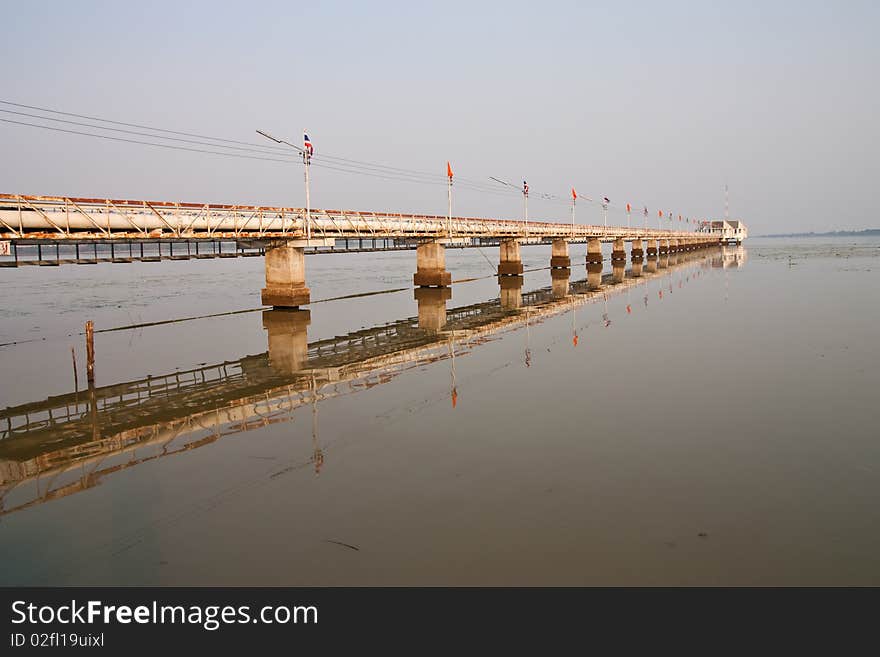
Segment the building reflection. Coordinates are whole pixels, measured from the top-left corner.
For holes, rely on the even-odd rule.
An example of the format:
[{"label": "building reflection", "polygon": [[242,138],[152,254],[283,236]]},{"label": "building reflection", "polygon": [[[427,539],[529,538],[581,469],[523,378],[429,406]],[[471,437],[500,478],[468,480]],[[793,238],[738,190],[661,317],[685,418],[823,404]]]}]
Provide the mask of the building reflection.
[{"label": "building reflection", "polygon": [[[312,415],[313,447],[310,463],[318,474],[326,461],[318,432],[319,409],[326,399],[352,394],[392,380],[401,373],[429,363],[449,360],[451,368],[451,395],[453,407],[459,399],[455,381],[454,358],[511,328],[526,327],[526,360],[531,361],[529,326],[555,314],[572,312],[572,345],[578,344],[574,312],[577,307],[628,293],[632,287],[647,291],[652,279],[665,279],[669,272],[649,273],[651,257],[641,277],[625,277],[615,269],[603,278],[600,265],[587,272],[587,280],[570,281],[570,270],[551,270],[551,286],[523,293],[523,277],[500,277],[499,299],[447,309],[452,291],[436,287],[414,291],[417,315],[331,338],[308,342],[309,310],[271,310],[262,312],[261,321],[266,334],[267,352],[201,367],[56,396],[0,411],[0,516],[93,487],[107,476],[145,462],[193,450],[227,436],[291,421],[296,413],[307,412]],[[679,267],[708,266],[722,256],[712,252],[682,255]],[[733,266],[745,261],[744,249],[723,255]],[[606,326],[612,325],[607,306],[602,308]]]},{"label": "building reflection", "polygon": [[738,268],[744,265],[747,259],[747,250],[742,245],[736,246],[729,246],[725,245],[716,250],[712,258],[712,268]]}]

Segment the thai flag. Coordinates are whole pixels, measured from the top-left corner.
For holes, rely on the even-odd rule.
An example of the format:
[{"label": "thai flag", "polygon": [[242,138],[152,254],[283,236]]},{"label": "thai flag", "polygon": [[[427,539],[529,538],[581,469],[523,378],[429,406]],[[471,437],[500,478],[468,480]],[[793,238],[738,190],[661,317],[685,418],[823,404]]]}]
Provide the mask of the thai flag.
[{"label": "thai flag", "polygon": [[304,146],[304,149],[310,157],[313,156],[314,150],[312,143],[307,134],[304,132],[303,142]]}]

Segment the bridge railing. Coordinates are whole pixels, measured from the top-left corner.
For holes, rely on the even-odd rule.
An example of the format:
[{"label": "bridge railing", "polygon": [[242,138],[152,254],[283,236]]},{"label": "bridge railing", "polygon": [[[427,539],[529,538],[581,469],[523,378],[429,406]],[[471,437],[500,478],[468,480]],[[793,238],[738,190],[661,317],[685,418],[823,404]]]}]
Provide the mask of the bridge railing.
[{"label": "bridge railing", "polygon": [[171,239],[184,237],[293,239],[302,238],[308,233],[317,238],[328,239],[340,238],[463,239],[471,237],[512,238],[537,241],[558,238],[580,241],[591,238],[610,239],[669,238],[702,236],[699,232],[632,226],[603,226],[547,221],[526,221],[507,219],[472,217],[447,217],[435,215],[373,212],[348,210],[314,209],[308,213],[303,208],[112,199],[36,196],[0,194],[0,238],[13,240],[22,239]]}]

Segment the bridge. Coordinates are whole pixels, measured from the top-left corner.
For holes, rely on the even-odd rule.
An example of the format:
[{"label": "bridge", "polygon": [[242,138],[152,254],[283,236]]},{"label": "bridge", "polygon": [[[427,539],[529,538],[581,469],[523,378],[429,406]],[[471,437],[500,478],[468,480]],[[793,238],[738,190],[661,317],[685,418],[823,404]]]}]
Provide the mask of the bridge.
[{"label": "bridge", "polygon": [[669,254],[651,258],[645,266],[636,261],[627,273],[622,261],[615,262],[611,273],[589,272],[586,279],[572,282],[567,269],[551,269],[551,286],[528,292],[522,290],[522,277],[500,277],[498,299],[447,309],[450,290],[435,288],[415,290],[418,315],[312,343],[307,338],[310,310],[263,310],[262,325],[267,334],[268,351],[196,368],[68,393],[0,410],[0,516],[96,486],[104,476],[156,459],[196,449],[220,439],[276,423],[293,421],[296,409],[312,407],[314,452],[310,460],[294,467],[320,467],[324,460],[317,438],[317,405],[323,399],[353,393],[390,381],[398,374],[426,363],[445,360],[450,361],[452,403],[456,400],[454,359],[509,329],[533,324],[560,313],[572,311],[572,342],[577,346],[576,308],[645,286],[679,268],[695,273],[739,258],[741,252],[714,252]]},{"label": "bridge", "polygon": [[[20,249],[36,248],[38,265],[99,262],[98,247],[110,248],[110,262],[129,262],[185,258],[194,257],[236,257],[246,255],[264,255],[266,277],[261,296],[263,305],[279,308],[297,308],[310,302],[310,291],[306,284],[305,253],[327,253],[365,250],[416,249],[415,287],[449,288],[452,274],[445,267],[445,249],[495,245],[499,247],[498,276],[522,276],[521,245],[552,244],[550,268],[570,269],[569,243],[587,243],[587,270],[602,266],[601,243],[612,242],[612,261],[626,261],[626,241],[631,243],[630,253],[634,262],[664,254],[689,252],[719,244],[719,236],[700,230],[687,231],[631,226],[604,226],[557,222],[277,207],[0,194],[0,241],[8,244],[13,256],[3,264],[20,266]],[[82,257],[81,246],[91,247],[93,258]],[[55,260],[42,258],[45,249],[54,250]],[[200,246],[207,241],[211,246],[210,253],[200,253]],[[62,246],[68,254],[73,248],[73,257],[60,258]],[[234,243],[234,248],[223,253],[223,243]]]}]

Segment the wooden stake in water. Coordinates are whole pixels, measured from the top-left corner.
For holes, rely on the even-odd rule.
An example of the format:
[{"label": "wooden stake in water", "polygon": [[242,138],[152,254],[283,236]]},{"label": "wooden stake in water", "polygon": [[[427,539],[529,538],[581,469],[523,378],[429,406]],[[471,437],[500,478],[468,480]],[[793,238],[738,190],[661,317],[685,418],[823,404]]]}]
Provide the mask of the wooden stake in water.
[{"label": "wooden stake in water", "polygon": [[75,387],[75,392],[79,393],[78,392],[78,379],[76,359],[75,354],[75,350],[73,346],[71,346],[71,351],[73,367],[73,371]]},{"label": "wooden stake in water", "polygon": [[94,328],[93,323],[90,319],[85,325],[87,359],[87,379],[89,384],[94,384],[94,363],[95,359],[94,340]]}]

